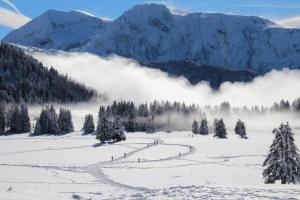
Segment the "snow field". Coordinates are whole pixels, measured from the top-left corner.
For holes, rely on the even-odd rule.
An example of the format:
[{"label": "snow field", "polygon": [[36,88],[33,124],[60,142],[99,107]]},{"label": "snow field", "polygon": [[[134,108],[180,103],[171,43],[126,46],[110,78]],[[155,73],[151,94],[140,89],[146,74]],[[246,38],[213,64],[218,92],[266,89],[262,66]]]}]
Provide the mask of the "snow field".
[{"label": "snow field", "polygon": [[[118,143],[101,145],[95,140],[95,136],[79,136],[79,132],[57,137],[53,136],[29,137],[25,134],[0,137],[0,199],[79,199],[192,199],[196,198],[221,199],[300,199],[300,190],[298,185],[264,185],[262,178],[262,163],[274,138],[271,132],[260,132],[248,130],[249,140],[241,139],[230,130],[227,139],[215,139],[212,134],[206,136],[196,135],[192,138],[190,132],[157,133],[153,134],[137,133],[128,133],[126,141]],[[300,133],[298,129],[295,133],[296,144],[300,147]],[[159,145],[154,145],[154,141],[158,141]],[[115,161],[111,161],[112,155]]]}]

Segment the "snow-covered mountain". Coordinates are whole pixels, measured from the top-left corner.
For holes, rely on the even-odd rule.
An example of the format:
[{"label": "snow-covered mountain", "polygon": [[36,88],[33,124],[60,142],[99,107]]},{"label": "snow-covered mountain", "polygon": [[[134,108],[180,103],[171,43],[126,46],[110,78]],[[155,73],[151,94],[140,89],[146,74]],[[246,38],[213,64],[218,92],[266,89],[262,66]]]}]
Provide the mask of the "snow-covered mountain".
[{"label": "snow-covered mountain", "polygon": [[85,43],[87,39],[97,34],[105,25],[106,21],[75,11],[68,12],[64,12],[53,10],[48,10],[43,14],[35,19],[26,24],[22,27],[18,29],[13,31],[4,38],[4,41],[6,41],[24,45],[27,46],[32,46],[47,49],[54,49],[67,50],[81,46]]},{"label": "snow-covered mountain", "polygon": [[253,16],[243,16],[215,13],[203,13],[177,14],[163,5],[157,4],[145,4],[135,6],[124,13],[114,21],[106,21],[77,12],[70,12],[48,11],[17,30],[13,31],[5,37],[3,41],[47,49],[51,48],[72,51],[91,52],[103,56],[114,54],[135,59],[142,62],[160,62],[182,60],[192,61],[198,64],[202,64],[240,69],[248,68],[258,71],[265,71],[275,68],[281,68],[285,67],[296,68],[300,67],[300,29],[291,29],[283,28],[269,20]]}]

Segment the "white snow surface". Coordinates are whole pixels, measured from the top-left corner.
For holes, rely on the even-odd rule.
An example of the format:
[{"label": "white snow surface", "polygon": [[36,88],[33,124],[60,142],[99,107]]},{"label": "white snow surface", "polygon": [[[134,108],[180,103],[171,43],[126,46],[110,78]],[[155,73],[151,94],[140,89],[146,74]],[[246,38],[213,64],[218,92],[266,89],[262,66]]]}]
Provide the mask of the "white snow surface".
[{"label": "white snow surface", "polygon": [[47,49],[56,49],[70,51],[90,52],[98,55],[105,56],[113,54],[141,61],[159,62],[171,60],[187,60],[202,64],[242,69],[250,67],[254,70],[261,70],[280,69],[285,67],[296,68],[300,66],[300,29],[292,29],[284,28],[269,20],[254,16],[245,16],[217,13],[187,13],[183,15],[178,15],[172,10],[163,5],[151,3],[135,6],[124,13],[118,18],[113,21],[107,21],[75,11],[67,12],[49,10],[22,27],[13,31],[5,37],[2,41]]},{"label": "white snow surface", "polygon": [[[300,189],[298,185],[267,185],[263,183],[262,174],[262,164],[274,137],[271,131],[258,131],[248,130],[249,140],[242,139],[229,130],[228,139],[214,139],[212,135],[204,136],[197,135],[191,138],[191,132],[181,132],[146,134],[142,133],[128,133],[126,141],[118,143],[100,145],[93,135],[81,136],[81,132],[77,132],[62,136],[47,136],[31,137],[27,134],[0,136],[0,199],[13,200],[83,199],[214,199],[300,199]],[[296,129],[295,134],[296,145],[300,146],[300,131]],[[157,145],[153,145],[155,141],[159,141]]]}]

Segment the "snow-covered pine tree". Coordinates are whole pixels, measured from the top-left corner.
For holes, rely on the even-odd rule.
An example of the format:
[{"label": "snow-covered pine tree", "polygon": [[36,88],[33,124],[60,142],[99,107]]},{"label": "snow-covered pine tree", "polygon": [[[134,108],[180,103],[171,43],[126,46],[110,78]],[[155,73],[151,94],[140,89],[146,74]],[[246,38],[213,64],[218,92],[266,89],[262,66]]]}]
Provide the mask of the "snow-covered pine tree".
[{"label": "snow-covered pine tree", "polygon": [[213,132],[215,132],[216,126],[218,122],[218,119],[216,117],[213,122],[212,131]]},{"label": "snow-covered pine tree", "polygon": [[118,116],[116,117],[115,117],[113,122],[112,125],[112,139],[118,141],[126,140],[126,136],[125,134],[124,127],[119,116]]},{"label": "snow-covered pine tree", "polygon": [[279,128],[273,130],[273,134],[275,135],[275,139],[270,147],[270,151],[265,160],[263,164],[266,168],[263,172],[263,176],[266,184],[272,184],[276,182],[276,180],[280,180],[282,184],[291,183],[295,184],[300,182],[300,162],[299,151],[297,147],[294,142],[294,134],[291,129],[288,123],[284,124],[281,124]]},{"label": "snow-covered pine tree", "polygon": [[59,132],[58,121],[56,112],[53,106],[50,106],[50,109],[49,107],[43,108],[38,119],[37,118],[36,124],[34,130],[34,134],[58,134]]},{"label": "snow-covered pine tree", "polygon": [[66,115],[67,119],[66,122],[67,120],[67,131],[68,133],[73,132],[74,132],[74,127],[72,119],[72,115],[71,110],[67,109]]},{"label": "snow-covered pine tree", "polygon": [[172,127],[170,116],[170,112],[168,110],[167,117],[166,130],[164,130],[168,133],[172,132],[173,128]]},{"label": "snow-covered pine tree", "polygon": [[41,130],[40,118],[38,118],[35,125],[33,134],[36,135],[41,134],[42,131]]},{"label": "snow-covered pine tree", "polygon": [[5,108],[5,104],[1,102],[0,105],[0,133],[3,133],[5,131],[6,123]]},{"label": "snow-covered pine tree", "polygon": [[199,133],[199,126],[197,121],[195,120],[194,119],[192,126],[192,133],[197,134]]},{"label": "snow-covered pine tree", "polygon": [[132,110],[128,111],[130,112],[128,118],[127,125],[127,129],[129,132],[133,132],[137,130],[135,130],[136,126],[136,122],[135,124],[136,120],[136,115],[134,111]]},{"label": "snow-covered pine tree", "polygon": [[241,138],[247,139],[246,127],[244,122],[239,119],[237,122],[234,130],[235,134],[239,135]]},{"label": "snow-covered pine tree", "polygon": [[[39,117],[37,121],[36,127],[34,133],[37,134],[50,134],[49,130],[50,122],[50,117],[49,108],[47,107],[46,109],[42,109],[42,110]],[[52,132],[51,134],[53,134]],[[38,126],[40,127],[37,127]]]},{"label": "snow-covered pine tree", "polygon": [[53,134],[57,134],[59,131],[58,123],[58,119],[56,111],[53,105],[51,105],[49,110],[48,108],[47,111],[48,113],[49,111],[49,128],[48,133]]},{"label": "snow-covered pine tree", "polygon": [[154,115],[152,115],[148,117],[146,125],[146,133],[154,133],[155,131],[155,119]]},{"label": "snow-covered pine tree", "polygon": [[111,124],[108,120],[107,117],[103,116],[99,123],[99,129],[97,129],[97,132],[96,139],[101,141],[103,143],[106,141],[108,141],[112,139],[112,129]]},{"label": "snow-covered pine tree", "polygon": [[71,111],[69,109],[61,108],[60,107],[60,112],[58,118],[58,123],[60,132],[65,133],[63,134],[68,133],[69,133],[74,131],[74,127],[73,125]]},{"label": "snow-covered pine tree", "polygon": [[199,134],[204,135],[208,135],[209,133],[207,120],[205,119],[204,118],[201,122],[201,124],[199,130]]},{"label": "snow-covered pine tree", "polygon": [[19,131],[23,133],[30,132],[31,130],[31,125],[27,106],[23,102],[20,106],[20,115],[19,119],[20,125],[20,129]]},{"label": "snow-covered pine tree", "polygon": [[83,127],[83,133],[85,134],[89,134],[94,133],[95,129],[94,123],[93,116],[92,114],[87,114],[85,117],[85,119]]},{"label": "snow-covered pine tree", "polygon": [[103,117],[106,117],[106,113],[105,108],[104,106],[100,106],[98,113],[98,118],[96,132],[99,133],[100,133],[101,129],[101,122]]},{"label": "snow-covered pine tree", "polygon": [[215,122],[214,137],[217,137],[222,139],[227,138],[227,133],[225,125],[223,119],[221,118],[220,120],[216,120]]},{"label": "snow-covered pine tree", "polygon": [[7,120],[8,118],[8,122],[7,125],[10,133],[19,133],[20,131],[20,124],[21,126],[19,119],[20,114],[20,110],[19,110],[18,106],[14,105],[12,105],[8,113]]}]

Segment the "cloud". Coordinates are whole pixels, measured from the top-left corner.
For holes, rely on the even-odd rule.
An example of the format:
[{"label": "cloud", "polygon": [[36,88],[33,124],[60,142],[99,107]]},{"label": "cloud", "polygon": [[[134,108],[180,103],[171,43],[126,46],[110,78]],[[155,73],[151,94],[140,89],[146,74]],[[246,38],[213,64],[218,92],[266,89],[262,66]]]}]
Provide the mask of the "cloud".
[{"label": "cloud", "polygon": [[2,0],[2,1],[12,8],[15,12],[21,14],[21,13],[15,5],[15,3],[14,5],[11,1],[7,0]]},{"label": "cloud", "polygon": [[7,9],[3,8],[0,7],[0,25],[6,26],[13,29],[19,28],[21,26],[25,24],[31,20],[30,18],[26,16],[12,11]]},{"label": "cloud", "polygon": [[57,54],[33,53],[34,57],[41,61],[47,66],[52,66],[62,73],[67,74],[79,81],[98,90],[101,94],[103,92],[108,95],[110,102],[113,100],[132,100],[138,103],[145,102],[149,102],[155,100],[164,100],[177,101],[189,103],[196,103],[202,105],[218,105],[225,100],[229,101],[231,105],[241,107],[245,105],[249,106],[256,105],[270,106],[276,101],[283,99],[291,101],[300,96],[297,92],[300,87],[300,70],[294,70],[273,71],[263,76],[255,78],[251,83],[223,83],[217,92],[212,90],[205,81],[194,86],[190,84],[185,78],[170,78],[167,74],[160,71],[143,67],[139,65],[134,61],[118,57],[103,58],[87,53],[63,53]]},{"label": "cloud", "polygon": [[21,26],[25,24],[31,20],[30,18],[22,14],[16,6],[11,1],[7,0],[1,0],[5,3],[11,8],[13,9],[11,10],[0,7],[0,25],[6,26],[13,29],[19,28]]},{"label": "cloud", "polygon": [[300,16],[296,16],[282,20],[277,21],[277,25],[278,24],[281,26],[288,28],[300,28]]}]

